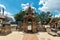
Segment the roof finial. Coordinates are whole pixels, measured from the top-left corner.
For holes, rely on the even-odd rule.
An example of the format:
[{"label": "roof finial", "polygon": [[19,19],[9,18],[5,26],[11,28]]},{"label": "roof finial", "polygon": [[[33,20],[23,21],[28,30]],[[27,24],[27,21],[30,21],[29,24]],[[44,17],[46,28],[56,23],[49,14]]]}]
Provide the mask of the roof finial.
[{"label": "roof finial", "polygon": [[29,7],[31,7],[30,3],[29,2]]}]

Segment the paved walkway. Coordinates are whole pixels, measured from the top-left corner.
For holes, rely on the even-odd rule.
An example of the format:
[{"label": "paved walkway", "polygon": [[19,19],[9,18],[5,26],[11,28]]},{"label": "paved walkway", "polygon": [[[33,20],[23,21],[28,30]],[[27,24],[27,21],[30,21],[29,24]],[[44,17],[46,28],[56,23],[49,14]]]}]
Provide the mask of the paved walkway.
[{"label": "paved walkway", "polygon": [[60,40],[60,37],[55,37],[50,35],[46,32],[40,32],[36,34],[29,34],[21,32],[15,32],[17,31],[13,32],[5,36],[0,36],[0,40]]},{"label": "paved walkway", "polygon": [[37,35],[38,39],[41,40],[60,40],[60,37],[50,35],[46,32],[39,32]]},{"label": "paved walkway", "polygon": [[38,38],[36,34],[24,34],[23,39],[24,40],[38,40]]},{"label": "paved walkway", "polygon": [[0,36],[0,40],[22,40],[24,35],[23,34],[22,32],[13,32],[5,36]]}]

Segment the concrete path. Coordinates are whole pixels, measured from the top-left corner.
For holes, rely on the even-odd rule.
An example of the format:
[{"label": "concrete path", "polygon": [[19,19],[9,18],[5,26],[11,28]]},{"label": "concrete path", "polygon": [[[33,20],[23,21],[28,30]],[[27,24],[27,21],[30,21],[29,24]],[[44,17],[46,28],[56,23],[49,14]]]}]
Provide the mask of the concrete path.
[{"label": "concrete path", "polygon": [[38,38],[36,34],[24,34],[23,39],[24,40],[38,40]]},{"label": "concrete path", "polygon": [[14,32],[11,33],[5,36],[0,36],[0,40],[60,40],[60,37],[55,37],[50,35],[46,32],[40,32],[36,34],[31,34],[27,33],[29,34],[26,33],[14,31]]},{"label": "concrete path", "polygon": [[60,40],[60,37],[50,35],[46,32],[39,32],[37,35],[38,39],[41,40]]},{"label": "concrete path", "polygon": [[0,40],[22,40],[23,38],[23,33],[21,32],[13,32],[11,33],[6,36],[0,36]]}]

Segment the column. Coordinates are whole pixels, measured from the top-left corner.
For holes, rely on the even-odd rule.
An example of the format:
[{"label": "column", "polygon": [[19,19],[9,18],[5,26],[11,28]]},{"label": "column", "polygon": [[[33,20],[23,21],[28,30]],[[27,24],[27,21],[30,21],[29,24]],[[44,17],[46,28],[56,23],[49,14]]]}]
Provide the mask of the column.
[{"label": "column", "polygon": [[33,22],[33,32],[37,32],[37,28],[36,30],[37,26],[36,28],[36,24],[37,23]]}]

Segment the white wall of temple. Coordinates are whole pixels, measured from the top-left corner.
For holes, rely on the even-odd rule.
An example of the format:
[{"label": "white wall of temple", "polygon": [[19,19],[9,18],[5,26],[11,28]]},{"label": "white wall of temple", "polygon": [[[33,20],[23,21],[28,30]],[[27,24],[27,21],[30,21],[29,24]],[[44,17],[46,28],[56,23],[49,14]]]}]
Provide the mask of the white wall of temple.
[{"label": "white wall of temple", "polygon": [[0,23],[2,23],[2,19],[0,19]]}]

